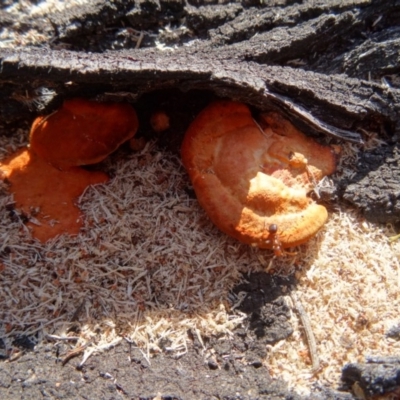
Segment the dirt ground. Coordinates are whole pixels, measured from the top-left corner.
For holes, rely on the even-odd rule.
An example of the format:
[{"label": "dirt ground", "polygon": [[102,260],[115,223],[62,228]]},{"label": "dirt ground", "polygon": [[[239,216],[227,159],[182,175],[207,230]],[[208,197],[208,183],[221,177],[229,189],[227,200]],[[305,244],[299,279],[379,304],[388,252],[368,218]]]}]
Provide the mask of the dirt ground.
[{"label": "dirt ground", "polygon": [[[312,399],[352,399],[351,395],[344,392],[337,392],[325,387],[316,387],[313,395],[304,397],[288,389],[286,383],[280,379],[272,379],[262,361],[266,354],[266,346],[290,335],[292,330],[289,320],[289,310],[281,294],[281,286],[293,283],[292,279],[274,278],[270,275],[261,273],[251,275],[247,284],[242,284],[235,288],[236,292],[248,292],[246,299],[239,307],[248,314],[248,319],[242,328],[236,330],[230,339],[214,337],[204,338],[202,344],[193,332],[188,332],[191,343],[187,353],[177,358],[167,352],[153,356],[149,363],[135,344],[125,340],[101,354],[94,355],[80,368],[81,353],[65,361],[65,355],[68,351],[68,343],[45,341],[35,344],[27,338],[19,338],[14,343],[20,350],[12,358],[2,362],[0,372],[0,391],[3,399],[72,399],[243,399],[285,399],[289,400]],[[213,353],[212,357],[205,363],[205,353]]]}]

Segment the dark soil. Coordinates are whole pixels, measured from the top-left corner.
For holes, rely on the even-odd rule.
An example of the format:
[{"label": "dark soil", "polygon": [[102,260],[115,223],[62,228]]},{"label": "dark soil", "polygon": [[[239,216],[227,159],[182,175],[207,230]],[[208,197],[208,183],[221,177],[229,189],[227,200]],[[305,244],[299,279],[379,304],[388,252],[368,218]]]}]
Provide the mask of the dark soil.
[{"label": "dark soil", "polygon": [[[178,358],[168,353],[153,355],[149,364],[141,352],[130,342],[124,341],[115,348],[101,354],[93,356],[80,368],[81,354],[63,363],[64,356],[70,348],[68,344],[62,343],[41,342],[35,346],[28,338],[19,338],[13,344],[23,352],[22,356],[14,361],[6,360],[2,365],[0,372],[0,391],[4,399],[30,398],[83,399],[153,399],[159,394],[161,399],[276,399],[299,400],[305,398],[288,389],[283,380],[272,380],[262,362],[267,354],[266,345],[275,343],[288,337],[292,332],[290,322],[290,310],[281,294],[283,290],[287,291],[293,283],[293,279],[276,278],[261,272],[246,277],[248,283],[239,285],[234,289],[235,293],[243,292],[248,293],[239,308],[249,316],[244,325],[235,331],[232,338],[220,337],[204,337],[202,345],[192,332],[188,332],[188,338],[191,343],[188,353]],[[352,399],[351,394],[337,392],[325,387],[317,387],[310,399]]]},{"label": "dark soil", "polygon": [[[24,355],[17,361],[2,365],[0,372],[0,384],[2,399],[147,399],[154,399],[159,393],[161,399],[282,399],[299,400],[304,398],[287,389],[284,381],[272,381],[266,369],[255,364],[249,365],[236,360],[227,354],[226,361],[222,364],[205,363],[201,351],[191,348],[187,354],[178,359],[165,355],[152,358],[150,366],[138,350],[133,350],[128,343],[124,343],[102,355],[92,356],[80,370],[76,368],[77,361],[72,361],[63,367],[57,358],[57,351],[61,350],[53,344],[39,344],[34,351]],[[351,395],[339,394],[325,388],[317,388],[311,399],[352,399]],[[234,339],[227,347],[236,344]]]}]

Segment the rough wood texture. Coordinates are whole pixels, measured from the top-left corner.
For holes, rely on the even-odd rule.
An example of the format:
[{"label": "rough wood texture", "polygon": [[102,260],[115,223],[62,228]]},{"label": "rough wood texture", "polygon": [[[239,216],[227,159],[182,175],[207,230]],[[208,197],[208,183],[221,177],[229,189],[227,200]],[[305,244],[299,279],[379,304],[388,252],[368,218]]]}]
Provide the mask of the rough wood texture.
[{"label": "rough wood texture", "polygon": [[397,399],[400,395],[400,357],[369,357],[366,363],[356,363],[348,364],[343,368],[342,375],[342,379],[345,385],[349,387],[356,384],[359,388],[359,393],[364,395],[364,398],[374,398],[374,396],[381,396],[386,394],[387,398]]},{"label": "rough wood texture", "polygon": [[[217,96],[240,100],[260,110],[274,109],[283,113],[302,129],[312,134],[324,134],[361,144],[364,131],[378,132],[389,146],[398,140],[400,133],[399,119],[400,109],[399,49],[400,45],[400,1],[374,2],[367,0],[295,1],[291,0],[259,1],[247,0],[224,2],[201,0],[137,0],[108,2],[97,0],[90,3],[51,13],[45,18],[33,19],[26,16],[17,21],[9,17],[4,9],[0,11],[0,28],[12,31],[40,33],[44,39],[33,41],[34,46],[0,48],[0,117],[5,125],[32,117],[31,113],[48,112],[69,96],[104,97],[116,92],[130,101],[139,103],[142,96],[154,91],[174,88],[186,92],[194,89],[213,92]],[[372,176],[371,164],[361,161],[359,173],[350,187],[341,191],[346,200],[364,209],[366,217],[383,222],[400,220],[399,187],[383,175],[378,183]],[[383,167],[388,150],[376,149],[374,169]],[[380,192],[382,197],[391,201],[379,200],[380,216],[375,219],[376,196],[370,194],[374,190]]]},{"label": "rough wood texture", "polygon": [[400,213],[400,193],[399,188],[400,166],[400,153],[399,144],[391,146],[387,146],[371,151],[365,152],[362,156],[356,167],[357,174],[350,180],[341,184],[343,192],[343,198],[356,205],[363,210],[366,218],[374,222],[380,222],[395,221],[399,219]]}]

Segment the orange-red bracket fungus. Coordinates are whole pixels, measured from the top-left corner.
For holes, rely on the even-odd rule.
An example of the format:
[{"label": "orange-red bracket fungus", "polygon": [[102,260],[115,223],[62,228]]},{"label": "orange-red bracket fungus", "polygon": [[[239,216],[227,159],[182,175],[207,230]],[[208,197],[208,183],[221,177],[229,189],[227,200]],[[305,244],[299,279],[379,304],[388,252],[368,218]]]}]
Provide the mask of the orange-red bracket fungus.
[{"label": "orange-red bracket fungus", "polygon": [[109,178],[104,172],[88,171],[78,167],[74,167],[61,171],[51,166],[45,161],[30,151],[23,149],[0,163],[0,174],[10,182],[10,190],[14,195],[15,207],[29,216],[34,215],[35,223],[29,222],[34,237],[44,242],[58,235],[65,233],[73,235],[78,234],[83,222],[79,208],[75,205],[75,201],[83,192],[88,185],[107,182]]},{"label": "orange-red bracket fungus", "polygon": [[100,103],[83,99],[66,100],[61,108],[48,116],[38,117],[32,125],[30,136],[30,149],[54,166],[61,168],[83,165],[93,164],[101,161],[122,144],[134,136],[138,127],[138,121],[136,113],[132,106],[126,103]]},{"label": "orange-red bracket fungus", "polygon": [[30,148],[22,150],[0,162],[0,178],[9,180],[10,190],[14,195],[15,207],[30,216],[31,220],[28,224],[31,228],[34,237],[44,242],[60,234],[66,233],[74,235],[78,233],[83,223],[80,211],[75,202],[88,185],[106,182],[110,178],[105,173],[86,170],[77,166],[99,162],[116,149],[119,145],[133,137],[138,127],[138,121],[134,109],[128,104],[99,103],[82,99],[66,100],[60,110],[48,116],[38,118],[34,121],[30,135]]},{"label": "orange-red bracket fungus", "polygon": [[190,177],[200,204],[217,227],[227,234],[245,243],[275,250],[275,254],[280,255],[282,249],[302,244],[315,235],[327,219],[327,210],[321,205],[316,204],[308,195],[316,183],[324,176],[333,173],[336,167],[336,155],[331,147],[321,145],[297,130],[293,125],[274,112],[262,115],[261,126],[255,122],[248,107],[240,103],[229,101],[218,101],[210,105],[198,115],[187,131],[182,146],[182,161]]}]

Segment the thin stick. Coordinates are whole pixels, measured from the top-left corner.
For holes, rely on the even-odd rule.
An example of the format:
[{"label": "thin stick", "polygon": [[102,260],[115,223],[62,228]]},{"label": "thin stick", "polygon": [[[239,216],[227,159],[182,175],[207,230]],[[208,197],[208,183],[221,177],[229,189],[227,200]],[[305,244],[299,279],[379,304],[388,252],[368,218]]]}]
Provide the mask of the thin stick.
[{"label": "thin stick", "polygon": [[76,341],[80,339],[80,337],[74,336],[69,336],[71,337],[65,336],[61,336],[48,334],[47,336],[46,334],[46,338],[53,340],[59,341],[57,340],[66,341]]},{"label": "thin stick", "polygon": [[305,331],[308,345],[312,364],[312,371],[314,374],[320,370],[320,362],[319,357],[317,352],[317,348],[315,338],[311,326],[310,320],[308,315],[304,309],[302,305],[295,292],[291,292],[291,298],[293,302],[295,308],[300,318],[302,324]]},{"label": "thin stick", "polygon": [[87,346],[88,348],[89,343],[86,344],[81,346],[80,346],[72,350],[67,353],[62,361],[62,366],[63,366],[71,359],[77,356],[84,351]]}]

